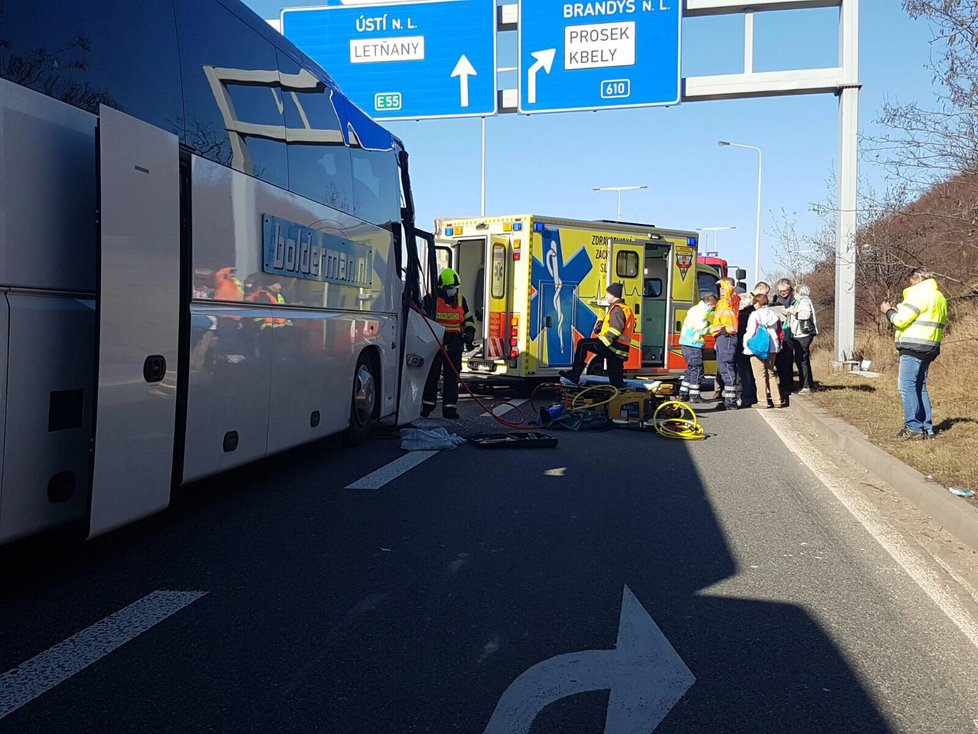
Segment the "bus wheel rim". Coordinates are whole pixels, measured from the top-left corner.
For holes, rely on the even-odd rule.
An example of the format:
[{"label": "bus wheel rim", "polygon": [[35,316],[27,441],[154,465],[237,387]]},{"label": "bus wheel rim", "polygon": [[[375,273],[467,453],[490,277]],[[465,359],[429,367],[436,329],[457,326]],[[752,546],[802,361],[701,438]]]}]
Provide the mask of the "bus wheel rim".
[{"label": "bus wheel rim", "polygon": [[367,365],[361,365],[356,375],[357,386],[354,398],[356,417],[361,425],[366,424],[372,418],[376,402],[376,386],[373,374]]}]

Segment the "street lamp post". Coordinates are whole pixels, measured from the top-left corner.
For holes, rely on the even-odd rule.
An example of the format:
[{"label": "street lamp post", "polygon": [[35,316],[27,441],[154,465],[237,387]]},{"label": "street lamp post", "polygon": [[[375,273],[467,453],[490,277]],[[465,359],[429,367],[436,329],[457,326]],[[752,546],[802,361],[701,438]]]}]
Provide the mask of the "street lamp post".
[{"label": "street lamp post", "polygon": [[625,186],[603,187],[594,187],[592,191],[616,191],[618,195],[617,200],[617,221],[621,221],[621,195],[622,191],[639,190],[648,188],[647,184],[637,186]]},{"label": "street lamp post", "polygon": [[726,230],[732,230],[736,229],[736,226],[720,226],[716,227],[705,227],[697,228],[697,231],[704,232],[714,232],[714,250],[718,250],[718,232]]},{"label": "street lamp post", "polygon": [[757,198],[756,228],[755,239],[755,251],[754,272],[755,284],[760,278],[760,266],[759,268],[760,254],[761,218],[762,164],[762,152],[760,148],[756,146],[742,144],[720,140],[717,145],[744,148],[756,151],[758,155],[758,175]]}]

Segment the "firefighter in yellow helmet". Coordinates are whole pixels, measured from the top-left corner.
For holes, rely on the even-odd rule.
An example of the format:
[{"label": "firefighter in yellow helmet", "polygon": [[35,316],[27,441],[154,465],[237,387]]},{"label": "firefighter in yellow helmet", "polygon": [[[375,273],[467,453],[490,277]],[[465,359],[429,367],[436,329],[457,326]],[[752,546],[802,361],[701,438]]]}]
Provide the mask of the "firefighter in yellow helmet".
[{"label": "firefighter in yellow helmet", "polygon": [[445,418],[458,419],[457,405],[459,389],[459,380],[457,373],[461,371],[463,347],[472,348],[475,336],[475,321],[466,301],[459,291],[460,279],[455,270],[446,269],[441,272],[436,297],[433,303],[431,296],[426,296],[424,305],[427,313],[434,313],[436,321],[445,328],[443,343],[444,351],[437,354],[428,376],[423,395],[421,416],[429,416],[436,406],[438,377],[443,373],[442,413]]}]

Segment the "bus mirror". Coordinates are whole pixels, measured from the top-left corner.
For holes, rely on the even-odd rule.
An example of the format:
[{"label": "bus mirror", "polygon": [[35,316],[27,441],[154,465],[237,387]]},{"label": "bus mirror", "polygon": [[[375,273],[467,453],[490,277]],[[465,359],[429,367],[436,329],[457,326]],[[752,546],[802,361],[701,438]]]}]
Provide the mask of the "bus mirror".
[{"label": "bus mirror", "polygon": [[736,268],[736,281],[744,281],[746,278],[746,270],[742,268]]}]

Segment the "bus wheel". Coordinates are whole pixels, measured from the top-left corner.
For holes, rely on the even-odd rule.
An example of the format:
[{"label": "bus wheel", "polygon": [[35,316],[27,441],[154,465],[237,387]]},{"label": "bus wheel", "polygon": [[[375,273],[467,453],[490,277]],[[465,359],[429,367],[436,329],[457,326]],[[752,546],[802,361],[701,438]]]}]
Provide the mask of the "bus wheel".
[{"label": "bus wheel", "polygon": [[369,434],[370,424],[376,417],[379,405],[378,384],[374,362],[367,354],[361,354],[355,370],[350,413],[350,424],[344,436],[346,445],[358,445],[364,442]]}]

